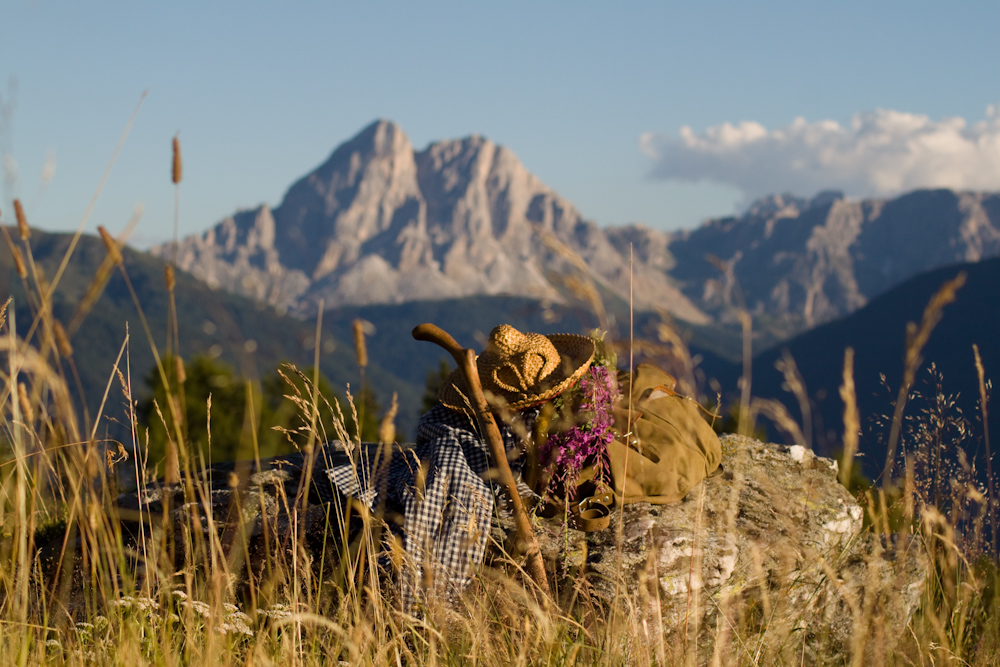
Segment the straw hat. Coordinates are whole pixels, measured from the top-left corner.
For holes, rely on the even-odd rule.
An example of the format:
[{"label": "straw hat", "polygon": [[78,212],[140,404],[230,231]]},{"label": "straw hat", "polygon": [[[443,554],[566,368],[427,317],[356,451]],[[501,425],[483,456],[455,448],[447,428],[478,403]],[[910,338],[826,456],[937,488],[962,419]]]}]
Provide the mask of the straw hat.
[{"label": "straw hat", "polygon": [[[551,334],[523,333],[507,324],[495,327],[490,334],[487,347],[476,359],[481,384],[489,402],[490,397],[502,399],[510,409],[518,410],[547,401],[573,386],[587,370],[595,355],[595,343],[590,337],[572,334]],[[469,406],[466,397],[470,395],[460,371],[455,369],[444,383],[439,393],[440,402],[451,409],[462,410]]]}]

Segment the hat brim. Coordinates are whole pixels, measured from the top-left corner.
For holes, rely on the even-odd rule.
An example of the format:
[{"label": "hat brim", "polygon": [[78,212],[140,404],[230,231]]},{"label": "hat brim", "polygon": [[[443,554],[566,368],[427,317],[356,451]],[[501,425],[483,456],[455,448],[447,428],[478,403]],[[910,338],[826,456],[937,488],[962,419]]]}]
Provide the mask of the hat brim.
[{"label": "hat brim", "polygon": [[[589,337],[575,334],[548,334],[546,336],[560,354],[561,362],[559,367],[549,375],[540,386],[531,388],[525,392],[515,394],[492,385],[480,371],[480,380],[488,401],[503,404],[509,409],[518,410],[540,404],[555,397],[573,386],[587,371],[595,356],[596,348],[594,340]],[[439,392],[439,401],[448,408],[461,411],[470,408],[472,399],[464,378],[460,370],[456,369],[446,379]],[[480,360],[477,356],[477,368]]]}]

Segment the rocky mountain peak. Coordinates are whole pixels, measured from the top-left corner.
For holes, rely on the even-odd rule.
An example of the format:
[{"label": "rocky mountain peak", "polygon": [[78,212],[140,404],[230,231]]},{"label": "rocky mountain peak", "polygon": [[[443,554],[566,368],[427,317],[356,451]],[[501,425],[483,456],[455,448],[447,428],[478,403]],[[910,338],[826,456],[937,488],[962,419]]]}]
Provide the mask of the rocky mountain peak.
[{"label": "rocky mountain peak", "polygon": [[410,200],[420,200],[412,146],[407,136],[395,125],[387,121],[376,121],[336,149],[327,161],[291,186],[278,210],[278,249],[284,257],[298,257],[294,267],[317,279],[334,272],[341,263],[355,261],[364,242],[387,230],[391,226],[398,211]]},{"label": "rocky mountain peak", "polygon": [[[909,278],[930,269],[961,261],[972,261],[1000,254],[1000,195],[989,193],[956,193],[949,190],[917,190],[890,200],[849,201],[838,192],[820,193],[810,200],[784,195],[762,198],[742,217],[710,221],[697,229],[673,236],[668,249],[677,262],[670,274],[697,305],[720,320],[734,319],[733,288],[722,285],[727,279],[738,285],[746,309],[766,319],[782,336],[837,318],[864,306],[870,299]],[[703,260],[709,254],[731,267],[731,277],[725,279],[718,269]]]},{"label": "rocky mountain peak", "polygon": [[[177,264],[211,283],[308,315],[322,298],[327,306],[397,302],[488,294],[516,294],[563,301],[566,288],[551,275],[574,264],[573,255],[585,258],[574,270],[590,265],[590,278],[613,293],[628,295],[628,260],[603,231],[585,219],[575,207],[529,172],[512,151],[479,135],[434,142],[418,153],[399,126],[379,119],[337,148],[324,163],[294,183],[273,212],[265,207],[236,214],[203,235],[183,240]],[[707,321],[659,269],[642,264],[634,275],[644,286],[637,305],[663,304],[685,319]],[[661,239],[653,247],[666,247]],[[152,252],[165,253],[163,245]]]}]

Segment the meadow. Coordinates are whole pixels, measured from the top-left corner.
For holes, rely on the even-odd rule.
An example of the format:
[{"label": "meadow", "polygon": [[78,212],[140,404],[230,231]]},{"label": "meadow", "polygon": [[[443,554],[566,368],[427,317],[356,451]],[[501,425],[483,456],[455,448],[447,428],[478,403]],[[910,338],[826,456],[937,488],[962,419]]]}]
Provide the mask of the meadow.
[{"label": "meadow", "polygon": [[[0,651],[10,665],[382,665],[427,664],[745,665],[806,664],[794,623],[773,626],[766,615],[738,612],[704,638],[697,627],[659,628],[636,610],[642,602],[622,595],[605,607],[579,596],[546,597],[525,574],[521,558],[497,542],[498,557],[481,571],[464,597],[451,603],[429,603],[416,615],[401,613],[384,594],[376,559],[381,529],[377,516],[355,510],[351,536],[333,514],[346,509],[330,505],[317,553],[315,523],[307,523],[308,484],[278,497],[291,521],[257,547],[245,530],[225,535],[211,528],[227,520],[217,514],[210,475],[213,426],[226,423],[208,400],[198,413],[205,425],[190,423],[185,392],[189,368],[174,351],[180,348],[173,268],[164,277],[168,326],[165,332],[151,330],[122,258],[122,241],[100,228],[106,255],[81,294],[73,321],[63,323],[53,315],[53,294],[72,260],[75,239],[55,275],[45,277],[33,260],[28,223],[18,205],[15,228],[3,229],[32,311],[31,322],[18,321],[8,300],[0,323],[0,526]],[[950,397],[932,390],[920,399],[914,396],[924,345],[960,283],[945,284],[912,330],[894,404],[884,423],[888,455],[883,478],[870,484],[852,473],[861,416],[856,413],[850,358],[845,361],[842,394],[846,408],[841,478],[865,509],[865,529],[885,541],[911,534],[929,564],[919,609],[886,651],[884,614],[860,604],[850,608],[855,631],[848,647],[830,645],[821,655],[824,663],[839,665],[994,665],[1000,660],[996,504],[986,415],[990,387],[979,364],[981,417],[956,415]],[[114,271],[127,283],[144,330],[131,332],[131,345],[147,345],[161,389],[150,413],[162,426],[162,445],[151,446],[149,431],[140,424],[127,346],[113,358],[80,361],[107,365],[107,382],[97,411],[82,410],[69,329],[82,328]],[[285,369],[287,410],[282,435],[307,461],[321,444],[333,438],[358,445],[373,432],[359,433],[360,418],[349,393],[343,403],[321,391],[319,344],[312,368]],[[747,381],[727,424],[741,434],[753,433],[757,416],[764,416],[791,441],[803,440],[803,428],[778,403],[754,399]],[[659,351],[684,383],[693,365],[679,337],[664,324],[658,340],[617,340],[622,361],[639,351]],[[117,501],[125,478],[177,491],[157,514],[140,504],[138,518],[124,515]],[[240,431],[241,448],[259,459],[260,388],[247,381],[241,396],[253,425]],[[125,406],[125,438],[111,441],[102,435],[101,422],[110,405]],[[379,415],[378,440],[393,441],[393,409]],[[983,445],[979,458],[969,459],[953,443],[970,438]],[[356,350],[360,370],[369,365],[362,332]],[[191,441],[196,428],[206,439],[204,448]],[[180,182],[179,156],[175,151],[174,185]],[[583,293],[600,312],[593,287]]]}]

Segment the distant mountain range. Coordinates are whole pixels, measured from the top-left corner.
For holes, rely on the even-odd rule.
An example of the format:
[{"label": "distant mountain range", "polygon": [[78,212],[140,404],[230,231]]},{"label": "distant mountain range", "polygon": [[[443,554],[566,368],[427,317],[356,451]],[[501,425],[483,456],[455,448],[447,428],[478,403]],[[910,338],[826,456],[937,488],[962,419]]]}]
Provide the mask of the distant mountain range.
[{"label": "distant mountain range", "polygon": [[[748,310],[756,316],[759,325],[773,330],[777,338],[809,328],[853,312],[892,287],[927,270],[960,262],[973,262],[1000,255],[1000,194],[925,190],[918,190],[890,200],[847,201],[837,192],[825,192],[808,201],[790,196],[771,196],[758,201],[742,216],[709,221],[696,229],[677,233],[667,246],[677,261],[670,273],[697,307],[723,321],[732,316],[725,310],[725,289],[740,290]],[[703,260],[710,253],[732,268],[733,286],[718,280],[719,271]]]},{"label": "distant mountain range", "polygon": [[[1000,281],[1000,261],[979,261],[1000,255],[1000,195],[939,190],[913,192],[891,200],[848,201],[836,192],[805,199],[782,195],[761,199],[740,216],[709,221],[696,229],[669,234],[637,225],[602,230],[527,171],[512,152],[479,136],[435,143],[416,152],[398,126],[379,120],[336,149],[326,162],[291,186],[280,205],[239,212],[204,233],[181,240],[176,249],[179,266],[192,274],[178,276],[182,355],[221,355],[246,373],[269,372],[283,359],[309,366],[317,305],[324,303],[323,369],[338,389],[359,380],[348,329],[356,316],[374,324],[367,380],[384,406],[393,392],[400,392],[399,430],[412,438],[427,374],[446,358],[443,352],[408,337],[414,325],[429,320],[452,332],[463,345],[481,348],[491,327],[505,321],[525,330],[586,332],[599,322],[582,292],[592,284],[604,302],[617,340],[626,340],[631,248],[636,337],[651,337],[657,310],[668,313],[688,340],[707,378],[717,378],[724,394],[735,393],[741,348],[732,305],[742,303],[753,314],[758,350],[779,343],[754,358],[753,394],[783,399],[798,413],[772,366],[783,348],[791,350],[816,401],[819,447],[833,448],[840,431],[838,388],[844,346],[855,346],[859,400],[864,411],[884,410],[873,400],[879,373],[898,383],[906,321],[918,319],[928,297],[961,261],[971,277],[929,345],[927,355],[957,379],[963,396],[970,399],[967,357],[972,342],[980,344],[988,374],[1000,365],[995,333],[1000,320],[989,290]],[[117,274],[73,343],[91,412],[99,401],[127,321],[131,323],[133,373],[145,374],[153,363],[126,287]],[[147,254],[126,250],[126,264],[155,335],[165,334],[164,260],[174,256],[173,244],[163,244]],[[69,319],[105,251],[97,239],[85,236],[56,297],[55,316]],[[68,235],[36,233],[30,241],[37,261],[51,274],[69,242]],[[31,316],[8,253],[0,253],[0,278],[16,299],[19,323]],[[953,351],[961,358],[953,364],[943,360]]]},{"label": "distant mountain range", "polygon": [[[773,365],[786,349],[795,359],[813,403],[814,442],[819,452],[830,453],[839,446],[843,407],[838,394],[845,347],[856,350],[855,374],[859,404],[864,417],[891,413],[892,392],[883,387],[881,374],[892,389],[899,386],[908,321],[918,321],[930,297],[945,281],[964,271],[968,278],[955,303],[948,306],[925,351],[925,366],[933,361],[943,373],[946,391],[959,394],[959,405],[970,417],[976,413],[977,387],[970,345],[979,345],[988,378],[1000,378],[1000,307],[993,293],[1000,280],[1000,258],[939,268],[907,280],[845,318],[816,327],[757,355],[753,360],[753,395],[781,399],[797,419],[800,408]],[[465,346],[482,347],[487,331],[500,320],[532,332],[585,331],[594,325],[592,312],[545,303],[528,297],[480,296],[435,301],[346,306],[325,313],[322,369],[340,392],[348,381],[357,389],[359,378],[349,334],[352,320],[359,317],[375,325],[369,341],[368,381],[384,407],[394,391],[400,394],[399,430],[404,437],[412,437],[428,371],[449,360],[443,351],[409,337],[411,328],[424,320],[439,323]],[[276,312],[271,306],[211,288],[182,272],[177,280],[182,355],[220,356],[248,376],[269,374],[285,359],[310,368],[315,323]],[[91,415],[96,411],[129,322],[131,334],[130,359],[133,386],[142,395],[142,379],[152,367],[152,356],[130,295],[120,275],[114,274],[95,308],[71,341]],[[158,345],[165,347],[167,301],[162,260],[125,248],[125,265]],[[54,316],[68,323],[106,251],[98,239],[84,236],[54,299]],[[719,327],[699,327],[694,330],[694,350],[706,378],[717,378],[724,393],[734,396],[741,366],[715,354],[703,343],[732,336]],[[35,230],[31,242],[36,261],[47,275],[52,275],[71,238],[65,234],[48,234]],[[8,252],[0,253],[0,290],[15,297],[19,330],[28,325],[33,315]],[[885,457],[879,431],[866,428],[864,446],[871,475]],[[636,316],[636,336],[655,339],[649,328],[657,319],[646,313]],[[991,411],[992,433],[1000,433],[1000,410]],[[616,339],[628,333],[620,327]]]},{"label": "distant mountain range", "polygon": [[[444,300],[332,308],[323,312],[321,370],[341,395],[349,382],[355,396],[359,393],[360,378],[352,338],[352,323],[356,317],[369,322],[367,383],[384,409],[395,392],[399,397],[398,429],[403,438],[413,438],[428,373],[450,359],[442,349],[411,339],[411,328],[425,321],[439,323],[464,345],[481,348],[490,329],[501,319],[527,332],[587,331],[596,324],[592,313],[526,297],[484,295]],[[276,311],[273,306],[209,286],[186,273],[178,271],[175,291],[178,308],[180,352],[186,360],[202,354],[223,361],[249,380],[273,374],[281,362],[292,362],[304,371],[313,368],[316,322]],[[136,399],[147,396],[144,380],[153,367],[153,355],[133,298],[121,274],[116,270],[79,330],[70,332],[86,410],[94,416],[103,398],[119,348],[130,333],[127,362]],[[159,352],[166,350],[168,295],[164,278],[165,260],[126,247],[122,250],[125,267]],[[107,253],[100,238],[83,235],[53,298],[53,315],[68,327]],[[0,250],[0,294],[13,296],[18,333],[25,336],[35,316],[34,305],[25,293],[9,250]],[[71,242],[72,234],[51,234],[35,229],[30,240],[33,257],[43,275],[53,276]],[[111,437],[123,438],[124,416],[116,387],[104,413],[118,422],[103,421],[101,433],[110,428]],[[75,399],[76,387],[70,367],[64,369]]]},{"label": "distant mountain range", "polygon": [[[627,301],[630,293],[630,247],[632,251],[632,294],[637,310],[664,309],[675,318],[695,325],[732,324],[735,306],[742,304],[754,315],[757,328],[776,341],[857,310],[888,289],[921,272],[952,263],[974,261],[1000,254],[1000,195],[939,190],[913,192],[891,200],[850,201],[831,191],[806,200],[783,194],[758,200],[741,216],[708,221],[697,229],[668,233],[637,225],[601,229],[527,170],[510,150],[479,136],[436,142],[417,152],[398,125],[378,120],[336,149],[327,161],[292,185],[279,206],[240,211],[203,234],[182,239],[177,248],[178,265],[210,285],[257,299],[304,317],[314,313],[321,298],[327,307],[399,303],[480,295],[512,295],[557,302],[573,297],[565,276],[583,270],[603,295]],[[151,250],[157,257],[173,257],[174,247],[168,242]]]}]

